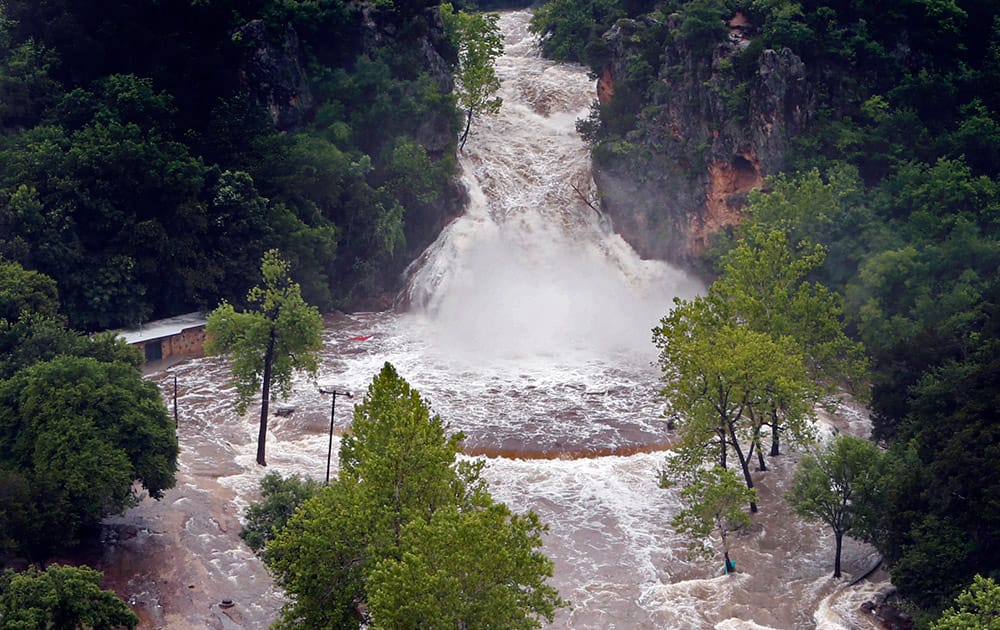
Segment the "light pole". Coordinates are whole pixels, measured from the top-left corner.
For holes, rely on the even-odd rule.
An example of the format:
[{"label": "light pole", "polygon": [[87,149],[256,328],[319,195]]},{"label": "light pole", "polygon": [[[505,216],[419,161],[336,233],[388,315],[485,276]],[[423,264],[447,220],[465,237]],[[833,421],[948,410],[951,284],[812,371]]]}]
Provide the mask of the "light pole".
[{"label": "light pole", "polygon": [[329,434],[328,453],[326,467],[325,484],[328,485],[330,473],[330,466],[332,454],[332,440],[334,424],[336,399],[338,395],[345,396],[349,398],[353,397],[350,392],[340,392],[335,389],[327,390],[320,388],[320,393],[325,394],[331,394],[332,397]]}]

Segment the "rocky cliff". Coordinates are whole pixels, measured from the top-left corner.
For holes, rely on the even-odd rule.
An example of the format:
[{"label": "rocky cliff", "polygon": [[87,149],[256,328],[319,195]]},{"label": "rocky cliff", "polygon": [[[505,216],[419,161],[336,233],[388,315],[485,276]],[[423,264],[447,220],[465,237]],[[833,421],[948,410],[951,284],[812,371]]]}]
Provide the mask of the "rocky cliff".
[{"label": "rocky cliff", "polygon": [[301,126],[312,112],[314,101],[300,63],[301,53],[298,36],[290,25],[285,28],[280,38],[276,42],[269,34],[263,20],[254,20],[238,28],[233,37],[243,44],[244,57],[240,67],[240,84],[250,92],[256,101],[267,107],[276,128],[282,131],[291,131]]},{"label": "rocky cliff", "polygon": [[755,28],[739,12],[728,21],[729,36],[709,50],[697,49],[670,34],[676,31],[675,16],[666,18],[666,24],[655,23],[649,18],[620,21],[604,36],[613,58],[598,81],[598,96],[605,106],[617,97],[615,84],[628,81],[636,68],[634,47],[645,30],[666,27],[668,32],[650,101],[638,114],[633,128],[622,137],[610,138],[594,146],[594,177],[601,193],[603,207],[620,233],[645,257],[663,259],[689,266],[695,264],[714,233],[738,222],[749,190],[763,185],[764,177],[781,169],[790,139],[808,123],[815,108],[815,95],[802,61],[787,49],[779,52],[754,45]]}]

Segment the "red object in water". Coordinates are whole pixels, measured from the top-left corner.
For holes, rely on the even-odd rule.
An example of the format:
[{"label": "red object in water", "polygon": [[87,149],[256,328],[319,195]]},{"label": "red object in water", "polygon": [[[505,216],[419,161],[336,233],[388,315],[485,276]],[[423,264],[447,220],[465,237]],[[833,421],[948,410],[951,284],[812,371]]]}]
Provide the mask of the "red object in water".
[{"label": "red object in water", "polygon": [[349,338],[349,340],[353,341],[357,341],[361,342],[370,340],[373,336],[374,335],[365,335],[361,336],[357,336]]}]

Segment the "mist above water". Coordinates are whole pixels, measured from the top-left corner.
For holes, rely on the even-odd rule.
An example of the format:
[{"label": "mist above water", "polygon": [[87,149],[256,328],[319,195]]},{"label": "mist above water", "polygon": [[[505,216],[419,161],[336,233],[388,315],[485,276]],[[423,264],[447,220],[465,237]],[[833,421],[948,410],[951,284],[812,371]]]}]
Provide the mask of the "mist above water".
[{"label": "mist above water", "polygon": [[665,312],[674,291],[669,286],[650,292],[624,284],[621,269],[612,266],[602,252],[554,239],[534,250],[509,237],[502,231],[493,231],[485,236],[462,262],[461,272],[449,283],[446,294],[436,300],[430,316],[438,347],[481,360],[485,358],[515,359],[536,356],[605,356],[617,352],[648,352],[651,347],[649,330]]}]

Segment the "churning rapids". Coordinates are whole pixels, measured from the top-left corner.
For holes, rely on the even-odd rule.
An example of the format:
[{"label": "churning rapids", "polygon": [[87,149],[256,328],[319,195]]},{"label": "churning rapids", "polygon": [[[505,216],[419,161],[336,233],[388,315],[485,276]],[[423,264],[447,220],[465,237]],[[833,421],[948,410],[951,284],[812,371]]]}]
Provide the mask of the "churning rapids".
[{"label": "churning rapids", "polygon": [[[467,456],[486,457],[493,496],[519,511],[534,510],[551,526],[543,549],[557,564],[552,582],[573,607],[559,612],[553,628],[747,628],[876,627],[857,609],[881,584],[866,583],[847,589],[829,577],[831,542],[823,527],[799,523],[781,506],[780,493],[793,462],[779,462],[761,477],[762,510],[751,533],[736,540],[738,574],[723,576],[718,562],[692,560],[668,524],[680,506],[676,491],[659,490],[656,477],[669,439],[657,397],[658,377],[650,331],[676,296],[691,297],[703,287],[664,263],[640,260],[581,198],[592,193],[588,150],[574,131],[574,121],[586,114],[595,90],[584,69],[542,60],[527,29],[529,12],[503,14],[506,53],[498,62],[504,105],[500,115],[478,119],[461,158],[471,203],[413,267],[404,297],[411,311],[330,316],[326,321],[325,344],[318,381],[297,380],[293,397],[276,409],[292,413],[271,416],[267,470],[324,476],[331,402],[317,391],[320,385],[362,394],[385,360],[391,362],[452,428],[466,433]],[[264,628],[275,619],[283,599],[261,564],[238,539],[239,514],[255,497],[264,470],[255,465],[256,416],[234,416],[224,360],[199,358],[152,373],[169,399],[177,378],[181,454],[178,486],[159,502],[147,500],[112,524],[101,564],[108,582],[136,606],[148,628]],[[848,545],[844,557],[848,572],[869,562],[865,548]],[[337,398],[336,429],[341,433],[351,418],[351,399]],[[835,420],[843,430],[861,431],[864,419],[858,414]]]}]

